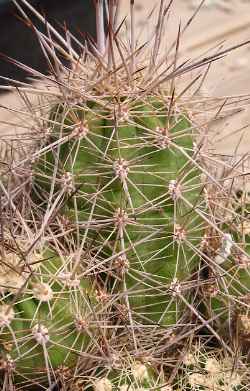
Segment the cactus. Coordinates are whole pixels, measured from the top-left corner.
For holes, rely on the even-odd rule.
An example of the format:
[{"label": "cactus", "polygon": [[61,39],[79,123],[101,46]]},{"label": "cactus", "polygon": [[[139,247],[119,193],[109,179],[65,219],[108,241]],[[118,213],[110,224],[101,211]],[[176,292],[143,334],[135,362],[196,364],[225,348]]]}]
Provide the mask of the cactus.
[{"label": "cactus", "polygon": [[[117,35],[117,1],[108,2],[108,38],[104,35],[103,0],[96,2],[97,26],[97,46],[81,47],[85,54],[80,59],[74,49],[48,24],[49,37],[37,32],[41,43],[54,64],[53,75],[43,79],[50,84],[46,91],[38,87],[23,87],[24,94],[31,92],[38,95],[39,106],[27,107],[34,125],[36,141],[29,153],[18,157],[10,171],[12,177],[21,167],[27,173],[25,185],[7,189],[6,181],[1,184],[3,192],[3,213],[7,220],[12,217],[10,225],[5,224],[2,229],[0,324],[1,328],[2,382],[3,389],[28,389],[117,391],[150,389],[170,391],[182,386],[189,390],[195,380],[182,354],[193,340],[202,339],[205,351],[213,337],[215,346],[224,348],[225,354],[233,356],[237,331],[233,330],[233,317],[241,326],[244,336],[248,335],[248,298],[249,272],[247,267],[239,271],[239,259],[248,261],[248,236],[242,232],[247,220],[245,204],[232,196],[232,185],[243,172],[239,167],[214,157],[203,142],[204,128],[194,120],[195,104],[184,98],[187,88],[180,92],[175,87],[179,77],[191,70],[205,65],[220,57],[221,53],[193,64],[177,67],[179,34],[171,69],[160,71],[161,59],[157,60],[163,23],[169,7],[162,0],[151,55],[147,48],[136,46],[134,35],[134,2],[131,1],[131,32],[129,49]],[[70,61],[70,70],[60,63],[57,52],[62,54]],[[220,179],[213,172],[218,166],[229,170]],[[41,15],[25,2],[26,6],[42,19]],[[209,372],[207,363],[200,370]],[[218,376],[216,386],[222,381]]]},{"label": "cactus", "polygon": [[[106,113],[102,113],[103,119],[95,124],[96,118],[92,119],[93,111],[99,109],[93,106],[90,114],[87,108],[79,109],[76,114],[81,124],[72,125],[67,121],[68,126],[73,126],[73,135],[80,125],[84,129],[81,138],[70,137],[59,150],[47,152],[37,163],[35,168],[34,192],[45,198],[40,202],[47,208],[47,201],[51,192],[50,183],[51,176],[55,175],[54,193],[51,200],[52,205],[60,193],[64,198],[62,211],[62,217],[74,224],[77,212],[79,234],[84,238],[81,245],[83,255],[89,252],[88,269],[100,279],[100,284],[113,294],[128,291],[128,295],[122,294],[119,300],[126,308],[126,312],[134,311],[138,316],[138,321],[153,321],[162,324],[174,324],[178,318],[176,305],[172,299],[172,289],[178,288],[179,281],[189,277],[198,259],[195,249],[204,228],[203,220],[189,207],[197,198],[196,193],[202,190],[198,179],[199,173],[192,146],[191,125],[185,117],[177,114],[167,118],[163,101],[146,105],[138,102],[135,108],[131,107],[133,103],[127,98],[126,106],[128,119],[117,120],[111,119],[116,108],[114,98],[108,97],[109,108]],[[60,163],[57,172],[53,172],[57,159]],[[165,293],[160,289],[161,284],[166,284]],[[60,118],[53,118],[58,123],[64,114],[60,114]],[[56,137],[52,133],[50,145]],[[190,235],[191,245],[187,240],[190,231]],[[71,111],[66,115],[71,118]],[[156,295],[155,301],[152,296]]]}]

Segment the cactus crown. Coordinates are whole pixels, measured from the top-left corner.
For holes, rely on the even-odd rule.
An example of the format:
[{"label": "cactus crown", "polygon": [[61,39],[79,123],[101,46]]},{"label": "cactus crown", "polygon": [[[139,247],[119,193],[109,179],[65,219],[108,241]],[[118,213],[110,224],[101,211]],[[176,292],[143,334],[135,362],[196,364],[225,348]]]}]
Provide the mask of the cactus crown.
[{"label": "cactus crown", "polygon": [[[192,344],[202,341],[202,350],[210,352],[212,343],[229,357],[234,357],[236,328],[243,339],[249,334],[248,296],[249,274],[247,208],[242,196],[232,195],[234,182],[242,175],[241,166],[214,156],[204,142],[207,123],[202,125],[195,118],[195,109],[200,110],[202,97],[195,107],[186,86],[181,89],[178,84],[180,76],[220,58],[221,53],[192,64],[177,64],[181,30],[168,56],[160,57],[161,34],[170,6],[161,1],[153,44],[139,46],[135,40],[134,4],[131,0],[131,27],[127,46],[118,33],[122,27],[117,16],[118,2],[97,0],[95,4],[97,19],[97,46],[90,42],[85,46],[77,42],[82,52],[80,57],[70,40],[76,43],[72,34],[67,41],[48,24],[48,37],[36,30],[53,74],[42,78],[47,88],[39,86],[19,88],[26,98],[27,112],[32,123],[31,136],[35,141],[29,154],[20,156],[9,164],[10,170],[2,174],[3,212],[12,223],[3,225],[1,255],[1,295],[0,311],[3,387],[16,385],[17,389],[107,390],[178,389],[192,389],[193,384],[203,387],[202,371],[211,372],[211,363],[219,364],[219,353],[200,364],[200,377],[195,377],[194,362],[187,359]],[[29,93],[36,93],[39,105],[29,105]],[[222,376],[216,382],[227,386],[230,381]],[[244,377],[239,375],[236,386],[244,385]],[[104,28],[104,11],[108,19],[107,35]],[[26,6],[42,19],[41,15],[23,0]],[[66,58],[68,66],[62,65],[59,56]],[[17,179],[20,174],[25,178],[21,186]],[[222,167],[224,174],[219,177],[217,173]],[[244,360],[240,357],[241,368],[245,368]],[[22,9],[23,18],[29,18]],[[42,76],[33,70],[33,76]]]}]

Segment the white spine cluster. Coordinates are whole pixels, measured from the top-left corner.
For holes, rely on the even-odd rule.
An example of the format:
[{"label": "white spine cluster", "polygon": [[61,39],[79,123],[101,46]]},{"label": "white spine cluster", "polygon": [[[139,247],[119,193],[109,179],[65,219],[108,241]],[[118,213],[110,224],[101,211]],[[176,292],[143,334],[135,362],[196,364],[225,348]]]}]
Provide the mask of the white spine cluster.
[{"label": "white spine cluster", "polygon": [[231,235],[227,233],[228,234],[224,234],[222,241],[221,248],[220,246],[219,252],[215,258],[215,262],[219,265],[225,262],[230,255],[231,255],[231,251],[233,244],[233,240]]},{"label": "white spine cluster", "polygon": [[127,178],[129,170],[128,163],[125,159],[121,158],[121,159],[115,161],[113,165],[113,169],[115,173],[115,175],[119,177],[121,181],[122,181]]},{"label": "white spine cluster", "polygon": [[47,327],[44,326],[40,324],[36,324],[32,329],[32,334],[35,339],[39,345],[40,344],[43,345],[49,342],[49,333]]},{"label": "white spine cluster", "polygon": [[120,229],[125,227],[128,222],[128,215],[124,209],[119,208],[115,211],[114,216],[114,222],[116,227]]},{"label": "white spine cluster", "polygon": [[53,297],[53,291],[49,284],[45,283],[38,283],[33,285],[33,294],[35,298],[42,302],[46,302],[50,301]]},{"label": "white spine cluster", "polygon": [[181,188],[179,183],[175,180],[170,180],[168,188],[168,192],[173,200],[176,201],[179,197],[180,199],[181,193]]},{"label": "white spine cluster", "polygon": [[178,224],[176,224],[174,228],[174,239],[179,242],[184,241],[186,238],[186,231],[183,227]]},{"label": "white spine cluster", "polygon": [[173,297],[174,297],[178,296],[181,292],[181,286],[177,278],[174,278],[170,285],[170,290],[172,293]]},{"label": "white spine cluster", "polygon": [[72,132],[72,137],[79,139],[86,137],[89,131],[89,129],[87,121],[83,121],[85,122],[82,122],[75,127]]}]

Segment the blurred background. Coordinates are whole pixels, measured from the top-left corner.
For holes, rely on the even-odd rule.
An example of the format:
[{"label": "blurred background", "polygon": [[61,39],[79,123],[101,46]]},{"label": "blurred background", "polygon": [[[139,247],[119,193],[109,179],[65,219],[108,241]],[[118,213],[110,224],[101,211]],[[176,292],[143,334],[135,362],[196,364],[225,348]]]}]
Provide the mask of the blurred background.
[{"label": "blurred background", "polygon": [[[33,30],[27,26],[22,18],[21,14],[10,0],[0,0],[0,53],[12,58],[43,72],[47,69],[47,64]],[[46,19],[56,27],[62,30],[65,25],[78,39],[83,40],[87,33],[95,37],[95,18],[93,0],[31,0],[30,4],[34,5],[46,18]],[[17,80],[24,80],[26,76],[25,72],[2,57],[0,60],[0,76],[8,77]],[[24,7],[29,17],[41,31],[44,31],[44,26]],[[4,80],[0,84],[8,84]]]}]

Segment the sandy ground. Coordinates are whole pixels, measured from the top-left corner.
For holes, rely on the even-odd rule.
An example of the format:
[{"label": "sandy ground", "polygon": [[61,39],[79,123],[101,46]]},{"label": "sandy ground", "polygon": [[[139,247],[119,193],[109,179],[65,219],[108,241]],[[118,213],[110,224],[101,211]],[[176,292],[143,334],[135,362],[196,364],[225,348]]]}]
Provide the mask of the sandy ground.
[{"label": "sandy ground", "polygon": [[[250,0],[206,0],[203,6],[181,38],[181,49],[180,58],[192,58],[214,53],[219,49],[221,50],[245,41],[250,40]],[[250,44],[233,52],[212,66],[203,87],[202,94],[212,96],[244,96],[250,93]],[[217,151],[225,153],[233,153],[236,147],[239,154],[248,153],[250,149],[250,107],[247,100],[241,112],[227,119],[217,121],[212,133]],[[176,36],[180,24],[182,29],[195,10],[200,1],[194,0],[174,0],[171,14],[166,29],[166,39],[171,43]],[[9,112],[3,107],[20,107],[22,103],[19,97],[9,93],[0,97],[0,112],[0,119],[1,139],[8,138],[7,136],[15,131],[15,123],[25,120],[13,112]],[[152,20],[157,20],[153,17],[148,23],[148,16],[151,11],[160,4],[160,0],[135,0],[135,8],[137,27],[142,41],[150,38],[153,25]],[[125,17],[129,12],[129,0],[121,0],[121,12]],[[11,121],[11,125],[6,124]]]}]

